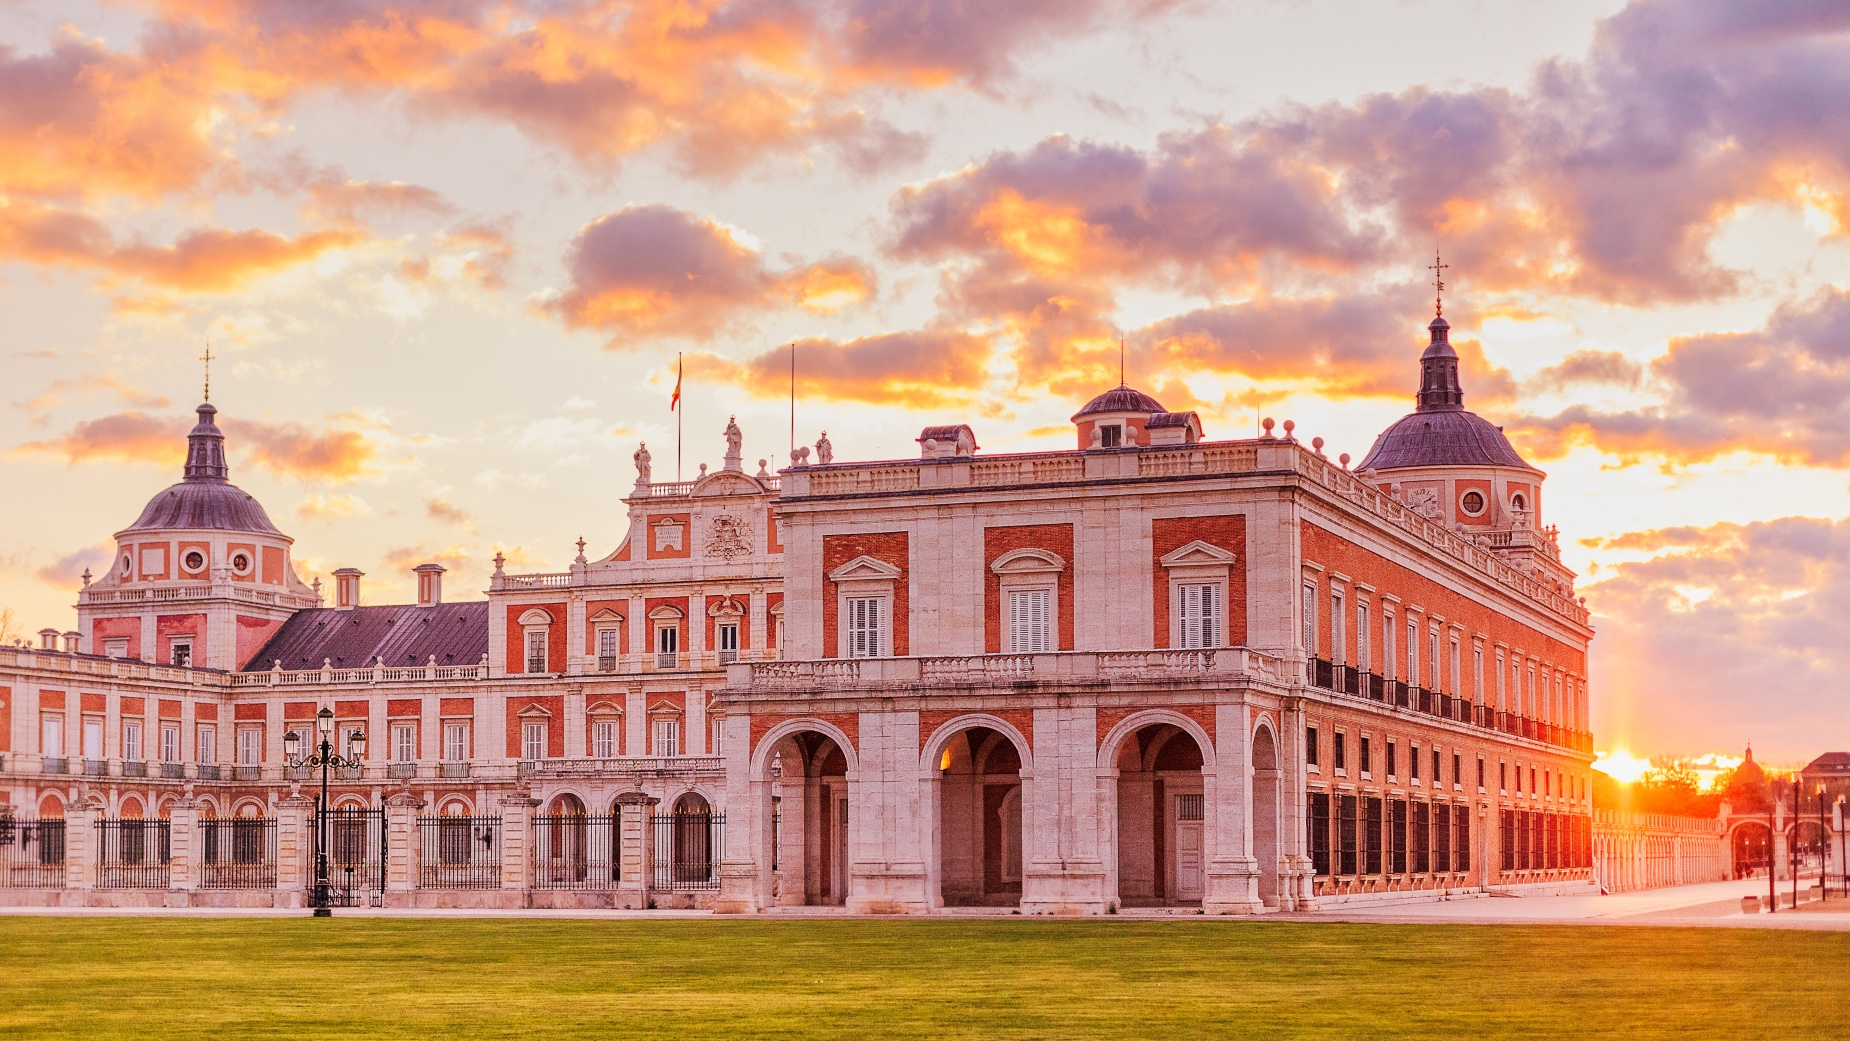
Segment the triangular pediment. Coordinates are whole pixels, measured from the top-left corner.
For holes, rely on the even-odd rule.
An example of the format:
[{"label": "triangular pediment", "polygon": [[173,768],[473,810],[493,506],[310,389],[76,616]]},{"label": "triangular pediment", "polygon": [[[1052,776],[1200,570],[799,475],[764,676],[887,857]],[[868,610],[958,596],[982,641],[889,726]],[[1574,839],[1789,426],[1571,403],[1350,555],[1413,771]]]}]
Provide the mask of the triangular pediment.
[{"label": "triangular pediment", "polygon": [[828,573],[828,578],[834,582],[853,581],[866,581],[897,580],[902,574],[902,570],[897,566],[870,556],[863,555],[850,560]]},{"label": "triangular pediment", "polygon": [[1236,554],[1222,548],[1200,540],[1194,540],[1161,557],[1159,562],[1165,567],[1214,566],[1224,567],[1233,565],[1237,559]]}]

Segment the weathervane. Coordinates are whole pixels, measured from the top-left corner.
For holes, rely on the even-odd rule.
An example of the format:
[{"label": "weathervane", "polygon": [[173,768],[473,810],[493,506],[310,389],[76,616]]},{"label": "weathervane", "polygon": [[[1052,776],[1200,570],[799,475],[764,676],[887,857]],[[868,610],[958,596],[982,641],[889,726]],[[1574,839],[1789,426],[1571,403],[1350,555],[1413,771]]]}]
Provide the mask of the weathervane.
[{"label": "weathervane", "polygon": [[1450,267],[1443,263],[1437,250],[1435,250],[1435,263],[1427,268],[1435,272],[1435,278],[1433,283],[1436,289],[1435,302],[1435,311],[1436,317],[1442,316],[1442,296],[1445,285],[1442,276],[1444,270]]},{"label": "weathervane", "polygon": [[210,394],[210,363],[212,356],[208,339],[205,351],[200,360],[204,362],[205,367],[204,386],[204,400],[209,402]]}]

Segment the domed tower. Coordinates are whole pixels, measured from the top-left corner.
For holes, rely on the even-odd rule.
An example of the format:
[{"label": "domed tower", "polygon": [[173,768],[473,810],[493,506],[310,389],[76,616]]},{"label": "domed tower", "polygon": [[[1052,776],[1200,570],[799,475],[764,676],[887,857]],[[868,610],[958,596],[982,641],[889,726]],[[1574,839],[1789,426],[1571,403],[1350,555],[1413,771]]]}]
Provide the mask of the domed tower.
[{"label": "domed tower", "polygon": [[1560,564],[1556,532],[1541,525],[1541,488],[1546,474],[1523,459],[1498,426],[1465,409],[1457,353],[1449,342],[1449,324],[1440,313],[1429,324],[1430,342],[1420,358],[1421,378],[1415,409],[1382,432],[1356,468],[1356,474],[1423,516],[1504,555],[1513,564],[1551,580],[1565,592],[1572,588],[1573,575]]},{"label": "domed tower", "polygon": [[1201,439],[1201,426],[1195,412],[1170,413],[1153,397],[1122,383],[1093,399],[1070,419],[1075,424],[1079,450],[1124,448],[1171,444],[1191,444]]},{"label": "domed tower", "polygon": [[134,523],[116,534],[117,554],[109,572],[94,583],[87,578],[77,606],[83,651],[168,665],[190,665],[230,670],[238,668],[294,612],[319,605],[318,593],[300,582],[289,555],[293,540],[278,530],[255,498],[229,482],[223,434],[213,421],[217,411],[208,401],[197,408],[198,424],[190,431],[182,481],[153,496]]}]

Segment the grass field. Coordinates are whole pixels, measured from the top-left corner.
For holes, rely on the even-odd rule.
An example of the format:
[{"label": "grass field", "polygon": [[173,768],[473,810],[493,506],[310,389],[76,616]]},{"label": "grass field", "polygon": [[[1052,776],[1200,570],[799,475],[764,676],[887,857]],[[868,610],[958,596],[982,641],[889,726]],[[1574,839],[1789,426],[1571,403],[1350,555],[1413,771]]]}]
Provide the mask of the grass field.
[{"label": "grass field", "polygon": [[619,921],[0,918],[0,1036],[43,1038],[445,1037],[914,1038],[1736,1038],[1845,1036],[1850,934],[1746,930],[1553,927],[1406,926],[1208,921]]}]

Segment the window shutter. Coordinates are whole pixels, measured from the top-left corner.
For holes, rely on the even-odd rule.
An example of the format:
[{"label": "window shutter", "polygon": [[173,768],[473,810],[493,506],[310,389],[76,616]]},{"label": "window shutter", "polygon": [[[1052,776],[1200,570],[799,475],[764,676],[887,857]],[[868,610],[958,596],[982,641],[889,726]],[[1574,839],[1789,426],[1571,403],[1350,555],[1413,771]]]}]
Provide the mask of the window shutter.
[{"label": "window shutter", "polygon": [[1051,593],[1046,590],[1016,590],[1009,593],[1009,653],[1040,653],[1052,650]]},{"label": "window shutter", "polygon": [[1225,642],[1222,631],[1222,620],[1224,616],[1222,601],[1222,587],[1218,585],[1202,586],[1203,596],[1203,647],[1221,647]]}]

